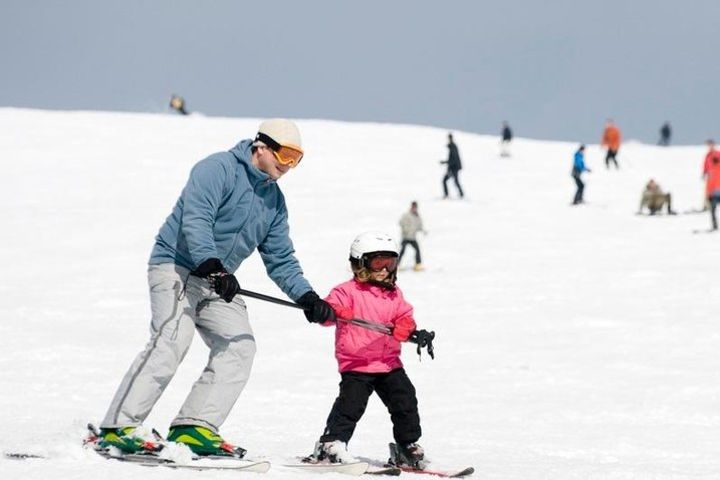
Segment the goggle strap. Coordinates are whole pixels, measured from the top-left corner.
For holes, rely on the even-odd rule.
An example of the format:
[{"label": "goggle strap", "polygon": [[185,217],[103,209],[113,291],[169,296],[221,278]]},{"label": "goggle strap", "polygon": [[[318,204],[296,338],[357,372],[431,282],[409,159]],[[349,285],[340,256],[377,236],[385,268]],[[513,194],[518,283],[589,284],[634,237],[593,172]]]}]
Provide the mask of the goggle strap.
[{"label": "goggle strap", "polygon": [[258,132],[255,138],[255,141],[259,141],[263,143],[273,150],[277,152],[281,147],[281,145],[269,136],[261,132]]}]

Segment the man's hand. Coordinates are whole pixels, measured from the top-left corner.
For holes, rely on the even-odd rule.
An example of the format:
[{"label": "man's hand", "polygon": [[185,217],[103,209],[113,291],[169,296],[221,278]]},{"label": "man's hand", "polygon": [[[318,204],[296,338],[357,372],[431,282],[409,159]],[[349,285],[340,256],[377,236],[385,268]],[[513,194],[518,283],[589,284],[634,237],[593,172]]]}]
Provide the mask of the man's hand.
[{"label": "man's hand", "polygon": [[307,292],[297,299],[296,303],[303,307],[306,318],[310,323],[323,323],[327,321],[336,321],[336,315],[332,307],[325,301],[320,298],[313,290]]},{"label": "man's hand", "polygon": [[207,279],[212,289],[224,300],[229,304],[240,289],[239,283],[236,277],[225,269],[220,260],[216,258],[211,258],[201,263],[192,273],[193,275]]}]

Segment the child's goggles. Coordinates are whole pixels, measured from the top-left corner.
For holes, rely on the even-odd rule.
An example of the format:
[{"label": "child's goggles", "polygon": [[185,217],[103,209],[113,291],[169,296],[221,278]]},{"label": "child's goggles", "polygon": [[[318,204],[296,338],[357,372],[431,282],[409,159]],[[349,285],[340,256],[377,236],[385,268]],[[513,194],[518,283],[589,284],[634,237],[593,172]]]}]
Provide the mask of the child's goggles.
[{"label": "child's goggles", "polygon": [[379,272],[385,269],[389,272],[392,272],[396,270],[398,266],[398,257],[389,255],[382,254],[380,255],[376,255],[365,259],[365,266],[374,272]]},{"label": "child's goggles", "polygon": [[280,164],[288,166],[292,168],[296,167],[302,159],[304,155],[303,151],[300,147],[292,145],[282,145],[267,135],[259,132],[254,140],[262,142],[270,149],[277,160]]}]

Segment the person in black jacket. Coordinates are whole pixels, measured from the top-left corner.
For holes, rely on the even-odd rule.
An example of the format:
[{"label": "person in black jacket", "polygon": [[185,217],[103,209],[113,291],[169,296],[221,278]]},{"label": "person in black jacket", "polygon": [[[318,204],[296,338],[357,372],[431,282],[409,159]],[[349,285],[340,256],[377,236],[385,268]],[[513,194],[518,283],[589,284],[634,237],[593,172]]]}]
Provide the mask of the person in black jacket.
[{"label": "person in black jacket", "polygon": [[443,179],[443,188],[444,194],[443,198],[448,198],[448,191],[447,182],[451,177],[453,179],[461,199],[464,195],[458,176],[459,172],[462,168],[459,152],[457,146],[454,142],[452,134],[448,133],[448,147],[449,151],[448,160],[439,162],[442,164],[447,164],[447,171]]},{"label": "person in black jacket", "polygon": [[510,157],[509,146],[513,137],[512,131],[507,121],[502,122],[502,130],[501,134],[502,138],[501,143],[501,157]]},{"label": "person in black jacket", "polygon": [[671,127],[669,122],[665,122],[662,126],[660,130],[660,138],[657,145],[664,146],[669,146],[671,138]]}]

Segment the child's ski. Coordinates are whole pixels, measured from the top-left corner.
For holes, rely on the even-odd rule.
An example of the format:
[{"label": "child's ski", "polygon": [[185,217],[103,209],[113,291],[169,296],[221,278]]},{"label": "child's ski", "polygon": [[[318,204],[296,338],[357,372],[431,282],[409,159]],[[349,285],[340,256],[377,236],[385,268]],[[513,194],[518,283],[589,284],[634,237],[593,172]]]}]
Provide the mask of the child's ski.
[{"label": "child's ski", "polygon": [[345,463],[328,463],[320,462],[316,463],[306,462],[302,462],[295,464],[284,464],[283,467],[302,470],[304,471],[316,473],[326,473],[330,472],[334,473],[338,473],[355,476],[365,474],[369,468],[369,464],[366,462],[357,461],[359,462]]},{"label": "child's ski", "polygon": [[457,470],[444,470],[422,469],[418,469],[410,467],[404,467],[400,466],[402,467],[397,467],[403,472],[429,475],[441,477],[446,478],[455,478],[468,476],[474,474],[474,467],[467,467],[463,469]]}]

